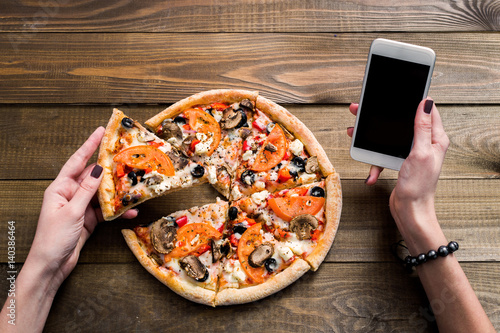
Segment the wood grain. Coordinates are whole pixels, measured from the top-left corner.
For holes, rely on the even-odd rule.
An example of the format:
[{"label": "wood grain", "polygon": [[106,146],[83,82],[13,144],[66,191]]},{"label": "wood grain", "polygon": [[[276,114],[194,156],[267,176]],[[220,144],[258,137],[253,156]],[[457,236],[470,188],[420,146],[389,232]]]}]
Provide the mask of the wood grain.
[{"label": "wood grain", "polygon": [[[500,207],[497,202],[500,195],[500,179],[489,179],[487,180],[440,180],[436,200],[436,211],[447,239],[459,242],[461,249],[456,254],[459,261],[500,261],[500,227]],[[392,262],[396,260],[390,252],[391,245],[401,239],[389,211],[388,203],[390,193],[395,184],[395,180],[382,180],[375,186],[367,188],[361,180],[343,180],[343,208],[340,225],[334,244],[326,259],[327,262]],[[133,263],[137,261],[124,242],[120,230],[152,222],[175,211],[214,202],[217,194],[207,183],[196,188],[197,197],[193,197],[193,189],[187,189],[149,201],[138,207],[140,212],[139,217],[131,221],[119,220],[100,224],[84,248],[79,259],[81,263]],[[0,262],[7,262],[7,221],[16,221],[16,261],[21,263],[25,260],[34,236],[44,190],[49,185],[49,181],[0,181],[0,209],[4,223],[0,223]]]},{"label": "wood grain", "polygon": [[[289,287],[265,299],[245,305],[215,308],[199,305],[186,300],[172,292],[153,277],[138,264],[132,265],[79,265],[62,286],[56,297],[45,328],[45,332],[119,332],[144,331],[231,332],[401,332],[438,332],[428,311],[429,304],[417,278],[406,275],[402,269],[395,264],[353,263],[325,264],[316,272],[310,272]],[[462,265],[486,312],[496,328],[500,328],[500,291],[496,286],[500,276],[500,263],[464,263]],[[6,279],[2,278],[0,282],[1,300],[5,299],[8,288]]]},{"label": "wood grain", "polygon": [[[0,165],[0,179],[54,179],[65,162],[97,127],[106,125],[112,111],[112,106],[89,106],[50,105],[42,107],[27,105],[0,105],[0,127],[7,129],[0,134],[0,150],[4,153]],[[455,106],[438,106],[451,142],[442,172],[441,178],[500,178],[500,113],[498,106],[465,105]],[[365,179],[368,172],[368,165],[355,162],[350,158],[349,149],[351,141],[346,134],[346,127],[353,126],[355,118],[347,111],[347,105],[310,105],[306,106],[288,105],[286,107],[311,129],[325,150],[336,169],[343,179]],[[117,106],[131,117],[143,122],[163,109],[165,105],[131,105]],[[386,170],[382,175],[382,179],[396,179],[397,172]]]},{"label": "wood grain", "polygon": [[223,0],[207,2],[202,0],[181,1],[130,1],[108,0],[105,7],[91,0],[74,2],[61,0],[47,1],[25,1],[5,0],[0,6],[2,17],[0,21],[0,31],[23,34],[42,32],[328,32],[399,31],[415,32],[428,31],[498,31],[500,27],[500,7],[497,0],[459,0],[455,1],[417,0],[396,2],[389,0],[357,0],[335,1],[319,0],[307,1],[293,0],[281,2],[275,1],[255,0],[235,1]]},{"label": "wood grain", "polygon": [[219,33],[215,34],[167,33],[97,33],[83,34],[61,33],[37,33],[15,41],[10,34],[0,34],[0,102],[5,103],[171,103],[197,92],[217,88],[235,88],[259,90],[265,96],[279,103],[316,103],[327,104],[348,103],[359,98],[369,45],[376,37],[385,37],[430,47],[437,52],[437,61],[430,93],[438,103],[500,103],[500,34],[448,33],[417,33],[377,34],[371,33],[319,34],[241,34]]}]

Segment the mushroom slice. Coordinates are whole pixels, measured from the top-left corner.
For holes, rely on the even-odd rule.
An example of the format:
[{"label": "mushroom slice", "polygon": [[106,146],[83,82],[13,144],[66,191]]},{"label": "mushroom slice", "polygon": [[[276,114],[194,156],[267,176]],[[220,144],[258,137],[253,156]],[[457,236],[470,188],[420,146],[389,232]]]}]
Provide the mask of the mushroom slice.
[{"label": "mushroom slice", "polygon": [[235,128],[240,127],[246,123],[247,119],[245,112],[241,109],[235,110],[231,107],[227,107],[229,108],[225,109],[222,117],[220,123],[222,129],[231,129]]},{"label": "mushroom slice", "polygon": [[160,253],[167,254],[171,252],[175,246],[175,244],[177,233],[177,229],[173,226],[169,225],[170,222],[163,218],[153,223],[150,234],[151,238],[152,244],[155,250]]},{"label": "mushroom slice", "polygon": [[175,142],[172,144],[175,146],[180,146],[181,143],[183,138],[182,132],[179,126],[174,122],[170,121],[170,119],[167,119],[162,122],[161,126],[161,130],[158,134],[159,137],[164,140],[167,141],[172,138],[175,138]]},{"label": "mushroom slice", "polygon": [[273,255],[274,251],[273,245],[270,243],[263,243],[253,250],[251,254],[249,255],[248,260],[250,266],[255,268],[264,266],[265,261]]},{"label": "mushroom slice", "polygon": [[206,280],[207,275],[208,271],[207,269],[195,255],[188,255],[180,260],[179,263],[182,269],[184,269],[187,273],[187,275],[199,281]]},{"label": "mushroom slice", "polygon": [[310,174],[317,172],[319,170],[319,166],[317,156],[312,156],[308,158],[305,167],[305,171]]},{"label": "mushroom slice", "polygon": [[189,160],[184,157],[179,153],[175,150],[170,150],[172,151],[167,152],[167,154],[171,160],[176,170],[180,170],[184,169],[185,166],[189,164]]},{"label": "mushroom slice", "polygon": [[253,103],[248,99],[243,99],[239,104],[240,107],[242,107],[246,108],[251,111],[253,111],[254,107]]},{"label": "mushroom slice", "polygon": [[271,143],[268,143],[265,147],[264,149],[270,152],[275,152],[277,151],[277,147]]},{"label": "mushroom slice", "polygon": [[212,262],[216,262],[228,254],[230,250],[230,244],[229,239],[225,239],[224,241],[220,242],[218,242],[212,239],[211,241],[212,255]]},{"label": "mushroom slice", "polygon": [[319,224],[318,219],[314,216],[310,214],[303,214],[295,217],[290,221],[290,230],[296,234],[299,240],[310,239],[311,237],[311,231],[317,228]]}]

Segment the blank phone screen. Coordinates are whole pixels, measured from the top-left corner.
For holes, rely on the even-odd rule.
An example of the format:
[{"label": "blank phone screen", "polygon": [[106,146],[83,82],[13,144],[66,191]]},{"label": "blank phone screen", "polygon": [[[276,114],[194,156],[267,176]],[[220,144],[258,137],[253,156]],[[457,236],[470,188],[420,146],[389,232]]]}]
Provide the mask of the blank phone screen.
[{"label": "blank phone screen", "polygon": [[423,97],[430,66],[415,63],[373,54],[371,60],[362,101],[354,145],[355,147],[401,158],[408,157],[412,145],[414,132],[413,127],[417,107]]}]

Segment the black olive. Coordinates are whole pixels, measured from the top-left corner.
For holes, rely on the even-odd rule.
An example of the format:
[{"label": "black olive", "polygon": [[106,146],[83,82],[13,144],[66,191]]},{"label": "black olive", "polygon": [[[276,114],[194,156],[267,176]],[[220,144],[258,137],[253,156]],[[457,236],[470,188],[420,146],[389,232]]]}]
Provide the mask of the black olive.
[{"label": "black olive", "polygon": [[272,122],[270,122],[270,123],[266,125],[266,130],[268,134],[271,133],[271,132],[274,128],[276,125],[276,123]]},{"label": "black olive", "polygon": [[251,186],[255,181],[255,174],[254,172],[250,170],[247,170],[243,172],[241,176],[241,181],[245,184]]},{"label": "black olive", "polygon": [[141,177],[140,182],[143,182],[144,181],[143,177],[145,174],[145,170],[139,170],[135,172],[136,176],[137,177]]},{"label": "black olive", "polygon": [[234,207],[230,207],[228,211],[228,216],[230,220],[235,220],[237,217],[238,212],[238,208],[233,206]]},{"label": "black olive", "polygon": [[128,128],[132,128],[134,124],[133,120],[127,117],[124,117],[121,122],[124,127]]},{"label": "black olive", "polygon": [[123,206],[127,206],[131,203],[130,202],[134,200],[133,196],[129,193],[127,193],[121,200]]},{"label": "black olive", "polygon": [[297,156],[292,159],[292,163],[300,170],[298,171],[305,171],[305,162],[301,157],[297,157]]},{"label": "black olive", "polygon": [[238,128],[245,127],[249,127],[247,121],[247,117],[246,112],[242,109],[235,110],[241,113],[242,117],[240,121],[236,127],[235,126],[236,130]]},{"label": "black olive", "polygon": [[192,169],[191,172],[192,176],[196,178],[199,178],[203,176],[205,172],[205,168],[200,165],[198,165]]},{"label": "black olive", "polygon": [[133,186],[137,185],[138,181],[137,178],[137,174],[133,171],[132,171],[128,173],[128,178],[131,179],[132,183],[132,187]]},{"label": "black olive", "polygon": [[240,224],[236,224],[233,228],[233,232],[242,235],[247,229],[244,225]]},{"label": "black olive", "polygon": [[289,169],[289,173],[293,178],[294,176],[294,179],[298,177],[298,173],[296,169],[295,168],[291,168]]},{"label": "black olive", "polygon": [[277,263],[276,259],[275,259],[271,257],[266,260],[264,264],[267,271],[271,273],[275,271],[277,268]]},{"label": "black olive", "polygon": [[323,188],[316,186],[311,189],[311,196],[318,197],[325,197],[325,192]]},{"label": "black olive", "polygon": [[178,124],[182,124],[180,125],[186,124],[186,119],[184,117],[178,116],[176,117],[175,117],[173,121]]},{"label": "black olive", "polygon": [[203,278],[198,279],[194,279],[199,282],[204,282],[208,279],[209,275],[209,273],[207,269],[206,272]]},{"label": "black olive", "polygon": [[213,109],[211,108],[207,108],[205,111],[209,113],[212,117],[214,116],[213,111]]}]

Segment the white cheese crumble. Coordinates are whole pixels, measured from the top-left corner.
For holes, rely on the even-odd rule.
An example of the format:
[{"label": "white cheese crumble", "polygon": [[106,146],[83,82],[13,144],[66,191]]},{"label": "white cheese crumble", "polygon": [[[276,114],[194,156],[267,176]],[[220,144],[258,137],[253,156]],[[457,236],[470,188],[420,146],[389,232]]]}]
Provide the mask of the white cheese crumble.
[{"label": "white cheese crumble", "polygon": [[226,275],[226,280],[231,283],[240,282],[244,282],[246,279],[246,274],[244,273],[239,261],[237,260],[229,260],[224,266],[224,271],[228,273],[229,273],[227,277]]},{"label": "white cheese crumble", "polygon": [[264,202],[269,195],[269,193],[267,190],[263,190],[265,191],[258,192],[251,195],[252,200],[257,204],[259,205]]},{"label": "white cheese crumble", "polygon": [[302,143],[302,142],[297,139],[295,139],[290,145],[289,147],[292,153],[297,156],[300,156],[302,152],[304,147]]},{"label": "white cheese crumble", "polygon": [[223,115],[223,112],[218,110],[212,110],[212,113],[214,118],[217,122],[221,122],[220,121]]},{"label": "white cheese crumble", "polygon": [[268,177],[269,181],[277,181],[278,179],[278,173],[274,171],[272,171],[270,172]]},{"label": "white cheese crumble", "polygon": [[242,160],[247,161],[251,158],[253,154],[252,150],[247,150],[242,156]]},{"label": "white cheese crumble", "polygon": [[300,176],[300,179],[304,184],[307,183],[314,181],[317,178],[315,173],[309,174],[305,173]]},{"label": "white cheese crumble", "polygon": [[195,154],[200,155],[207,153],[210,149],[210,145],[211,145],[213,141],[213,137],[208,138],[206,134],[202,133],[196,133],[196,138],[201,141],[195,146]]},{"label": "white cheese crumble", "polygon": [[300,256],[301,255],[304,253],[304,249],[302,248],[301,244],[288,241],[287,240],[286,244],[288,247],[292,249],[292,250],[295,254]]},{"label": "white cheese crumble", "polygon": [[217,181],[216,167],[214,166],[208,166],[208,179],[210,184],[215,184]]},{"label": "white cheese crumble", "polygon": [[242,193],[240,192],[238,187],[236,186],[235,185],[232,189],[231,194],[231,199],[233,200],[237,200],[242,197]]},{"label": "white cheese crumble", "polygon": [[279,254],[284,261],[286,261],[290,260],[293,256],[294,255],[290,248],[286,246],[283,246],[279,248],[278,251]]},{"label": "white cheese crumble", "polygon": [[257,189],[262,190],[266,189],[265,188],[265,183],[261,181],[256,181],[254,185]]}]

